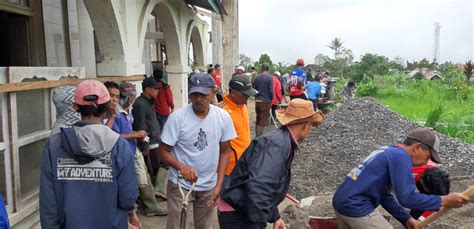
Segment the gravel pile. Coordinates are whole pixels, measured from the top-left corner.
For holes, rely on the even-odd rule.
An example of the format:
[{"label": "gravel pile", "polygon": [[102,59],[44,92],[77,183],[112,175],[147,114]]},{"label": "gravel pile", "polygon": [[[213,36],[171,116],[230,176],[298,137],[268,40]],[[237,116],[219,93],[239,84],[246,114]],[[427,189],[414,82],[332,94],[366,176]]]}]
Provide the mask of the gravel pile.
[{"label": "gravel pile", "polygon": [[[315,128],[310,136],[300,145],[301,151],[296,154],[292,167],[292,180],[289,193],[299,198],[315,195],[332,194],[346,174],[372,151],[384,145],[391,145],[402,142],[410,131],[420,126],[419,125],[380,104],[373,98],[365,97],[348,101],[335,111],[327,115],[324,123],[319,127]],[[449,172],[452,177],[474,175],[474,146],[438,133],[441,141],[441,157],[444,163],[440,166]]]}]

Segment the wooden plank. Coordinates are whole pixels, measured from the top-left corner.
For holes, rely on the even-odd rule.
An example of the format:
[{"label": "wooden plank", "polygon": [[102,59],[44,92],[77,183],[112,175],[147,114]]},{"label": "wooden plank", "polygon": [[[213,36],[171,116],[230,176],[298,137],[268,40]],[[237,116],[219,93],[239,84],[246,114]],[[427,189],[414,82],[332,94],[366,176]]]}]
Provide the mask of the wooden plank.
[{"label": "wooden plank", "polygon": [[74,79],[60,80],[40,81],[35,81],[16,83],[12,83],[0,84],[0,92],[14,92],[32,90],[39,89],[54,88],[67,85],[75,85],[84,80],[91,80],[89,79],[97,80],[102,82],[109,81],[114,81],[118,82],[127,81],[142,81],[145,77],[141,75],[137,75],[135,76],[111,77],[100,77],[94,78]]}]

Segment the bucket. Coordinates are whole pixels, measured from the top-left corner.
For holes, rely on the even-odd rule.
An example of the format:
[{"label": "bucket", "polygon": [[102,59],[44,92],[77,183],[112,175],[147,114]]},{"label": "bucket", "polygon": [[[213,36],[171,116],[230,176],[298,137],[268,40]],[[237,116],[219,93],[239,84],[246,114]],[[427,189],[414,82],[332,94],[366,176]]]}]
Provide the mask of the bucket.
[{"label": "bucket", "polygon": [[310,216],[310,222],[309,220],[310,229],[338,229],[338,225],[337,218],[335,217],[316,217]]}]

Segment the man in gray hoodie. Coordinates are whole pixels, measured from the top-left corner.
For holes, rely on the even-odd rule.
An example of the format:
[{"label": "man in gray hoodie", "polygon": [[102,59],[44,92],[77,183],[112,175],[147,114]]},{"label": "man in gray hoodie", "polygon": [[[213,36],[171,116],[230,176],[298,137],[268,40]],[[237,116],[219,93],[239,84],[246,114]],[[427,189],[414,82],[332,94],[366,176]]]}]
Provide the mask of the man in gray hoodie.
[{"label": "man in gray hoodie", "polygon": [[127,212],[132,209],[138,194],[133,155],[130,151],[129,144],[116,133],[106,126],[102,124],[102,120],[107,110],[110,99],[110,95],[103,84],[94,80],[86,80],[77,85],[73,108],[81,114],[81,120],[68,128],[61,128],[60,133],[52,135],[45,145],[41,163],[40,204],[40,218],[42,228],[128,228]]}]

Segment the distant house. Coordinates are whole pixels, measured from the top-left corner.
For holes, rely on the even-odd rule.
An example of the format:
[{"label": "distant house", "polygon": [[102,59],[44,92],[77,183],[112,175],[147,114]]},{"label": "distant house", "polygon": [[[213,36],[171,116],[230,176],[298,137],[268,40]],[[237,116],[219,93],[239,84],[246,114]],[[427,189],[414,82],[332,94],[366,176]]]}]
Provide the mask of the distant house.
[{"label": "distant house", "polygon": [[425,68],[421,68],[423,69],[416,69],[409,72],[408,75],[413,78],[416,78],[417,75],[421,74],[422,78],[426,80],[437,80],[441,79],[442,80],[444,79],[439,72],[430,70]]},{"label": "distant house", "polygon": [[443,80],[444,78],[436,71],[428,71],[424,73],[423,74],[423,78],[427,80],[439,80],[439,79]]}]

